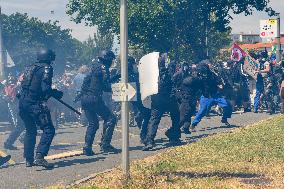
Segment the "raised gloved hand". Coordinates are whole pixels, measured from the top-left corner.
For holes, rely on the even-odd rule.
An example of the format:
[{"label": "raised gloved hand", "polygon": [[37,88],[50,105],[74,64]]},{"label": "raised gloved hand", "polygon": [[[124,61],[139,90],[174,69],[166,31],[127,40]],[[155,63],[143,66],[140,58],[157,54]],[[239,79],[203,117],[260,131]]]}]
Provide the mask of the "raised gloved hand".
[{"label": "raised gloved hand", "polygon": [[56,99],[61,99],[63,96],[63,92],[56,89],[52,89],[52,96]]}]

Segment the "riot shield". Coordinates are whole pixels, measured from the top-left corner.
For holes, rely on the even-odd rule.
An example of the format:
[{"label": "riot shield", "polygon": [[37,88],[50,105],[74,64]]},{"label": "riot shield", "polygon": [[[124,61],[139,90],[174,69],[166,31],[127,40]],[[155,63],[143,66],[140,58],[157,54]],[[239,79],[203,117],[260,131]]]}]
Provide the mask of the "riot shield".
[{"label": "riot shield", "polygon": [[151,95],[159,93],[158,92],[159,70],[158,63],[159,56],[159,52],[153,52],[142,57],[139,62],[138,68],[139,76],[140,89],[142,104],[143,102],[144,107],[151,109],[151,98],[150,100]]}]

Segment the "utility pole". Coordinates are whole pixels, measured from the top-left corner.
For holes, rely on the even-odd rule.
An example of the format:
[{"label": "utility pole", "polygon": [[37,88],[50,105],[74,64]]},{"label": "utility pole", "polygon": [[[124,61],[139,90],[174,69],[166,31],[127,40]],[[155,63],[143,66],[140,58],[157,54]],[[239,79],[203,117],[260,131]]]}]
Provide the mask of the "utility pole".
[{"label": "utility pole", "polygon": [[4,62],[4,49],[3,45],[2,30],[2,17],[1,6],[0,8],[0,81],[4,80],[5,78],[4,65],[5,67]]},{"label": "utility pole", "polygon": [[[127,10],[127,0],[121,0],[120,3],[120,40],[121,62],[121,79],[122,85],[125,85],[127,89],[128,79],[128,31]],[[130,170],[129,151],[129,112],[128,99],[124,100],[126,101],[122,101],[121,111],[122,131],[122,166],[124,177],[126,180],[130,177],[129,168]]]},{"label": "utility pole", "polygon": [[281,41],[280,26],[281,26],[280,21],[280,13],[276,13],[277,19],[277,35],[276,39],[277,47],[277,53],[276,60],[278,64],[282,59],[282,54],[281,45]]}]

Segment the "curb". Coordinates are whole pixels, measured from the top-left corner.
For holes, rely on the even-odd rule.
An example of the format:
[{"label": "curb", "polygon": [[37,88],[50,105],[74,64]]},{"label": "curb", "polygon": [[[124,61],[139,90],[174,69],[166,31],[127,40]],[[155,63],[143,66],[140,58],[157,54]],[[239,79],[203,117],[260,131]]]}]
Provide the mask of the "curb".
[{"label": "curb", "polygon": [[78,180],[71,184],[65,187],[67,189],[68,189],[75,186],[79,185],[88,181],[94,178],[100,174],[102,174],[110,172],[114,169],[112,168],[113,169],[108,169],[104,171],[92,174],[82,179]]}]

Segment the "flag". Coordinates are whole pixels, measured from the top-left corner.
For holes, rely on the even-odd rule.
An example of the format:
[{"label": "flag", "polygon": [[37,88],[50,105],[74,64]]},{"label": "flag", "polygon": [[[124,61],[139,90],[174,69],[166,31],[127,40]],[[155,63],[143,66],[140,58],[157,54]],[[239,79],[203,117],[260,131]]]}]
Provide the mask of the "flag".
[{"label": "flag", "polygon": [[257,73],[254,71],[257,70],[259,68],[259,64],[253,57],[252,58],[248,52],[246,52],[245,59],[243,67],[244,72],[249,75],[256,80],[257,80]]},{"label": "flag", "polygon": [[232,51],[231,60],[235,61],[239,61],[243,58],[241,57],[245,57],[247,53],[242,49],[235,43],[234,43],[232,47]]}]

